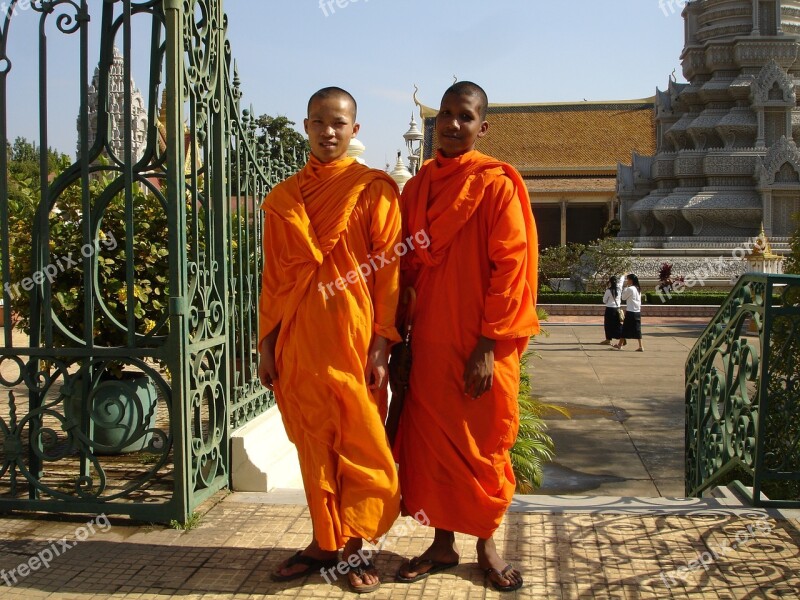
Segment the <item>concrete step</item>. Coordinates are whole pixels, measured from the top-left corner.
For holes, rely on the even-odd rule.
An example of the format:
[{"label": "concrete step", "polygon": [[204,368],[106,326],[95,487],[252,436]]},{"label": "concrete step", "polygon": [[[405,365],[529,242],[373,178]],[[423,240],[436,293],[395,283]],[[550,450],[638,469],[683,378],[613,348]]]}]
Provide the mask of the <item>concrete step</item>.
[{"label": "concrete step", "polygon": [[[800,510],[754,508],[746,504],[734,489],[726,487],[712,489],[709,498],[649,498],[596,496],[515,495],[508,512],[527,514],[605,514],[636,515],[685,515],[689,516],[708,515],[754,516],[765,515],[785,519],[800,519]],[[237,492],[228,497],[226,501],[239,503],[289,505],[306,505],[304,490],[284,488],[262,493]]]},{"label": "concrete step", "polygon": [[288,439],[277,407],[272,407],[267,412],[231,434],[231,468],[233,489],[238,492],[247,492],[260,493],[277,488],[302,489],[302,480],[295,446]]}]

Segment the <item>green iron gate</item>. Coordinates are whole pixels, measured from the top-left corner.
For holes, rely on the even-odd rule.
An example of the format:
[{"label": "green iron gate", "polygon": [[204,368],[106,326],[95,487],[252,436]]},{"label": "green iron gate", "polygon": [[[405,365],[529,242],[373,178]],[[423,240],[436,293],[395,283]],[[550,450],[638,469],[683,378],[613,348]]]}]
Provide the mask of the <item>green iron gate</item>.
[{"label": "green iron gate", "polygon": [[[8,95],[14,57],[7,53],[18,20],[38,19],[38,61],[39,167],[37,177],[26,179],[11,169],[8,153],[0,153],[0,253],[3,287],[3,347],[0,351],[0,509],[121,514],[152,521],[186,520],[196,506],[229,483],[229,433],[270,407],[271,395],[257,382],[256,364],[261,228],[258,204],[274,182],[296,170],[297,158],[270,159],[271,149],[257,142],[255,117],[238,106],[241,95],[226,33],[227,23],[221,0],[106,0],[101,3],[84,0],[37,0],[25,5],[13,0],[0,17],[0,136],[8,144]],[[80,73],[77,161],[59,166],[48,154],[48,122],[64,116],[48,101],[52,54],[47,53],[56,35],[73,39]],[[137,78],[146,80],[145,94],[139,94],[132,84],[133,57],[149,59],[147,68],[137,70]],[[90,51],[99,35],[99,56]]]},{"label": "green iron gate", "polygon": [[741,277],[690,352],[686,364],[685,488],[687,496],[700,497],[713,487],[732,483],[755,506],[800,508],[800,276],[747,273]]}]

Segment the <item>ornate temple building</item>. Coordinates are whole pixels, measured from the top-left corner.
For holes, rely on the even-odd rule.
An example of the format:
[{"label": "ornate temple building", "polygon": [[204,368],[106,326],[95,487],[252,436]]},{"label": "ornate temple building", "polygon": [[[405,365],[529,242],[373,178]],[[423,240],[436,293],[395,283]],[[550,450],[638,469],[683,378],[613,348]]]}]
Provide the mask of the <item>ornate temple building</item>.
[{"label": "ornate temple building", "polygon": [[704,257],[726,254],[727,266],[716,275],[731,278],[746,269],[736,252],[752,250],[752,240],[763,230],[777,252],[787,249],[788,238],[797,227],[791,216],[800,212],[800,116],[796,94],[800,81],[800,0],[696,0],[687,4],[683,13],[685,21],[685,48],[681,56],[684,76],[689,83],[670,81],[666,91],[658,91],[655,99],[656,152],[634,154],[631,165],[618,168],[617,194],[621,204],[621,237],[633,241],[641,257],[639,270],[652,271],[662,260],[670,260],[679,272],[691,272]]},{"label": "ornate temple building", "polygon": [[[540,245],[544,247],[575,242],[588,242],[599,238],[607,227],[614,222],[618,213],[616,190],[618,163],[629,160],[634,152],[643,155],[655,153],[654,98],[638,100],[537,104],[490,104],[487,116],[490,127],[488,135],[477,142],[476,149],[516,166],[527,183],[537,221]],[[436,147],[435,122],[437,110],[417,102],[424,125],[423,159],[432,158]]]},{"label": "ornate temple building", "polygon": [[[102,134],[106,140],[106,148],[100,153],[106,158],[118,163],[124,162],[124,113],[125,93],[124,58],[118,48],[114,47],[112,64],[106,79],[102,78],[100,67],[96,68],[88,93],[89,123],[89,148],[94,145],[100,132],[99,126],[101,115],[106,121],[106,128]],[[139,162],[147,150],[147,138],[149,122],[147,108],[142,94],[131,79],[130,83],[131,95],[131,145],[134,162]],[[167,113],[166,90],[163,90],[161,100],[161,106],[155,123],[157,130],[157,156],[162,156],[167,150]],[[190,150],[192,143],[192,137],[188,126],[184,124],[185,165],[184,169],[187,174],[192,172],[192,157],[200,168],[202,159],[198,143],[194,143],[194,155]],[[102,110],[99,104],[103,94],[101,89],[102,85],[108,85],[108,98],[106,110]],[[157,177],[146,177],[151,185],[157,189],[161,188],[161,179]],[[80,154],[80,116],[78,122],[78,157]]]},{"label": "ornate temple building", "polygon": [[[112,64],[107,77],[108,89],[107,123],[103,124],[107,127],[108,149],[102,154],[106,155],[110,154],[124,162],[124,81],[124,58],[115,46]],[[142,95],[131,79],[130,83],[132,106],[131,114],[132,134],[132,150],[135,162],[139,160],[145,152],[148,123],[147,111]],[[103,97],[101,89],[101,73],[99,65],[95,71],[88,93],[89,119],[89,148],[95,143],[98,133],[99,98]],[[78,123],[78,131],[80,136],[80,117]],[[80,155],[80,139],[77,150]]]}]

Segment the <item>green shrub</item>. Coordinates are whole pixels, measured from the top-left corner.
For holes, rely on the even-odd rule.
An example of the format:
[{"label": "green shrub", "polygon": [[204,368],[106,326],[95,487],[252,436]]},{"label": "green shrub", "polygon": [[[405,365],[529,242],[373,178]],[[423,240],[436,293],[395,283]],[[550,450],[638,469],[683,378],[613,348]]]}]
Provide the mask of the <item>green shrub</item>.
[{"label": "green shrub", "polygon": [[[536,352],[528,351],[522,355],[520,362],[520,379],[518,398],[520,421],[517,439],[510,452],[512,465],[517,483],[516,492],[523,494],[531,493],[542,485],[544,464],[555,457],[554,441],[546,432],[547,426],[542,416],[545,412],[556,411],[568,416],[567,412],[561,407],[545,404],[532,396],[531,377],[528,368],[530,359],[536,356]],[[541,322],[547,321],[548,315],[544,310],[536,309]],[[547,335],[547,331],[542,331],[542,335]]]},{"label": "green shrub", "polygon": [[633,242],[622,242],[613,236],[594,241],[586,247],[581,259],[581,274],[588,282],[588,289],[594,291],[602,291],[606,288],[609,278],[614,275],[627,274],[631,268],[633,256]]},{"label": "green shrub", "polygon": [[629,272],[633,256],[633,243],[620,241],[614,237],[607,237],[595,241],[587,245],[575,243],[570,243],[565,246],[555,246],[544,249],[539,256],[539,274],[541,282],[551,287],[550,280],[556,278],[578,279],[587,281],[590,290],[603,290],[609,278],[613,275],[618,275]]},{"label": "green shrub", "polygon": [[587,247],[581,244],[571,243],[565,246],[554,246],[546,248],[540,252],[538,265],[539,269],[539,278],[541,282],[549,286],[551,279],[558,278],[570,278],[579,269],[581,257]]},{"label": "green shrub", "polygon": [[[79,181],[67,185],[59,195],[54,209],[49,213],[49,255],[44,263],[59,267],[51,284],[52,314],[63,326],[63,330],[55,326],[53,344],[57,347],[69,347],[85,337],[84,308],[86,300],[84,288],[86,281],[84,255],[94,264],[96,288],[93,304],[93,343],[99,347],[127,346],[126,330],[128,307],[132,306],[136,336],[166,334],[169,270],[166,209],[156,195],[137,186],[132,190],[133,202],[133,287],[129,289],[127,283],[127,245],[125,197],[122,192],[106,197],[113,180],[101,176],[90,181],[89,194],[93,207],[105,197],[107,205],[89,243],[84,238],[84,221],[82,207],[82,189]],[[39,188],[33,187],[29,196],[31,204],[11,218],[11,280],[18,284],[35,275],[31,255],[32,216],[39,202]],[[31,292],[20,286],[14,289],[13,307],[22,329],[29,333],[31,324]],[[102,300],[104,311],[98,305]]]},{"label": "green shrub", "polygon": [[643,294],[643,303],[655,305],[707,305],[718,306],[722,304],[728,296],[728,292],[718,291],[720,292],[712,291],[708,292],[690,292],[676,293],[674,292],[670,295],[666,293],[650,292]]},{"label": "green shrub", "polygon": [[543,293],[538,296],[537,302],[541,304],[597,304],[602,303],[603,296],[602,294],[583,292],[564,292],[560,293]]},{"label": "green shrub", "polygon": [[[656,292],[646,292],[642,294],[642,303],[656,305],[705,305],[720,306],[728,296],[728,292],[721,292],[711,291],[709,292],[697,292],[673,293],[670,298],[666,293],[662,297]],[[541,304],[602,304],[603,297],[600,293],[578,292],[562,292],[540,293],[536,301]]]}]

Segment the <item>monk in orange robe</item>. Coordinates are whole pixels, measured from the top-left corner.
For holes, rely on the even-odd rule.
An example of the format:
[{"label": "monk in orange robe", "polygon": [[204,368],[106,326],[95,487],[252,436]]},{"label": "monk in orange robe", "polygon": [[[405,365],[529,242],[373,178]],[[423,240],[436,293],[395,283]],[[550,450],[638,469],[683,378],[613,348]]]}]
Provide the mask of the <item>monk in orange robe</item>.
[{"label": "monk in orange robe", "polygon": [[522,585],[522,574],[499,557],[493,537],[510,504],[516,486],[509,451],[515,441],[519,424],[518,395],[520,358],[539,326],[535,308],[537,284],[537,235],[526,186],[516,169],[474,150],[475,141],[487,133],[486,111],[488,103],[485,92],[473,82],[458,82],[444,93],[436,122],[439,151],[406,186],[401,197],[404,234],[427,230],[431,241],[427,248],[418,247],[404,257],[401,280],[417,290],[412,347],[413,364],[394,449],[398,459],[404,512],[415,514],[422,512],[436,530],[433,544],[421,555],[403,564],[395,580],[410,583],[459,564],[453,531],[476,536],[479,565],[493,586],[500,591],[514,591]]},{"label": "monk in orange robe", "polygon": [[[259,375],[263,384],[274,390],[289,439],[296,445],[313,528],[313,542],[280,565],[272,579],[286,581],[317,572],[329,581],[347,573],[352,590],[363,594],[380,586],[376,570],[362,551],[362,540],[375,541],[388,531],[399,514],[399,493],[396,469],[384,428],[388,347],[400,339],[394,324],[399,292],[399,261],[394,253],[401,230],[397,186],[385,173],[367,167],[346,156],[349,143],[358,131],[355,99],[341,88],[326,88],[312,95],[304,123],[312,154],[302,171],[280,184],[265,198],[264,263],[260,309]],[[344,548],[342,564],[337,561],[339,548]]]}]

